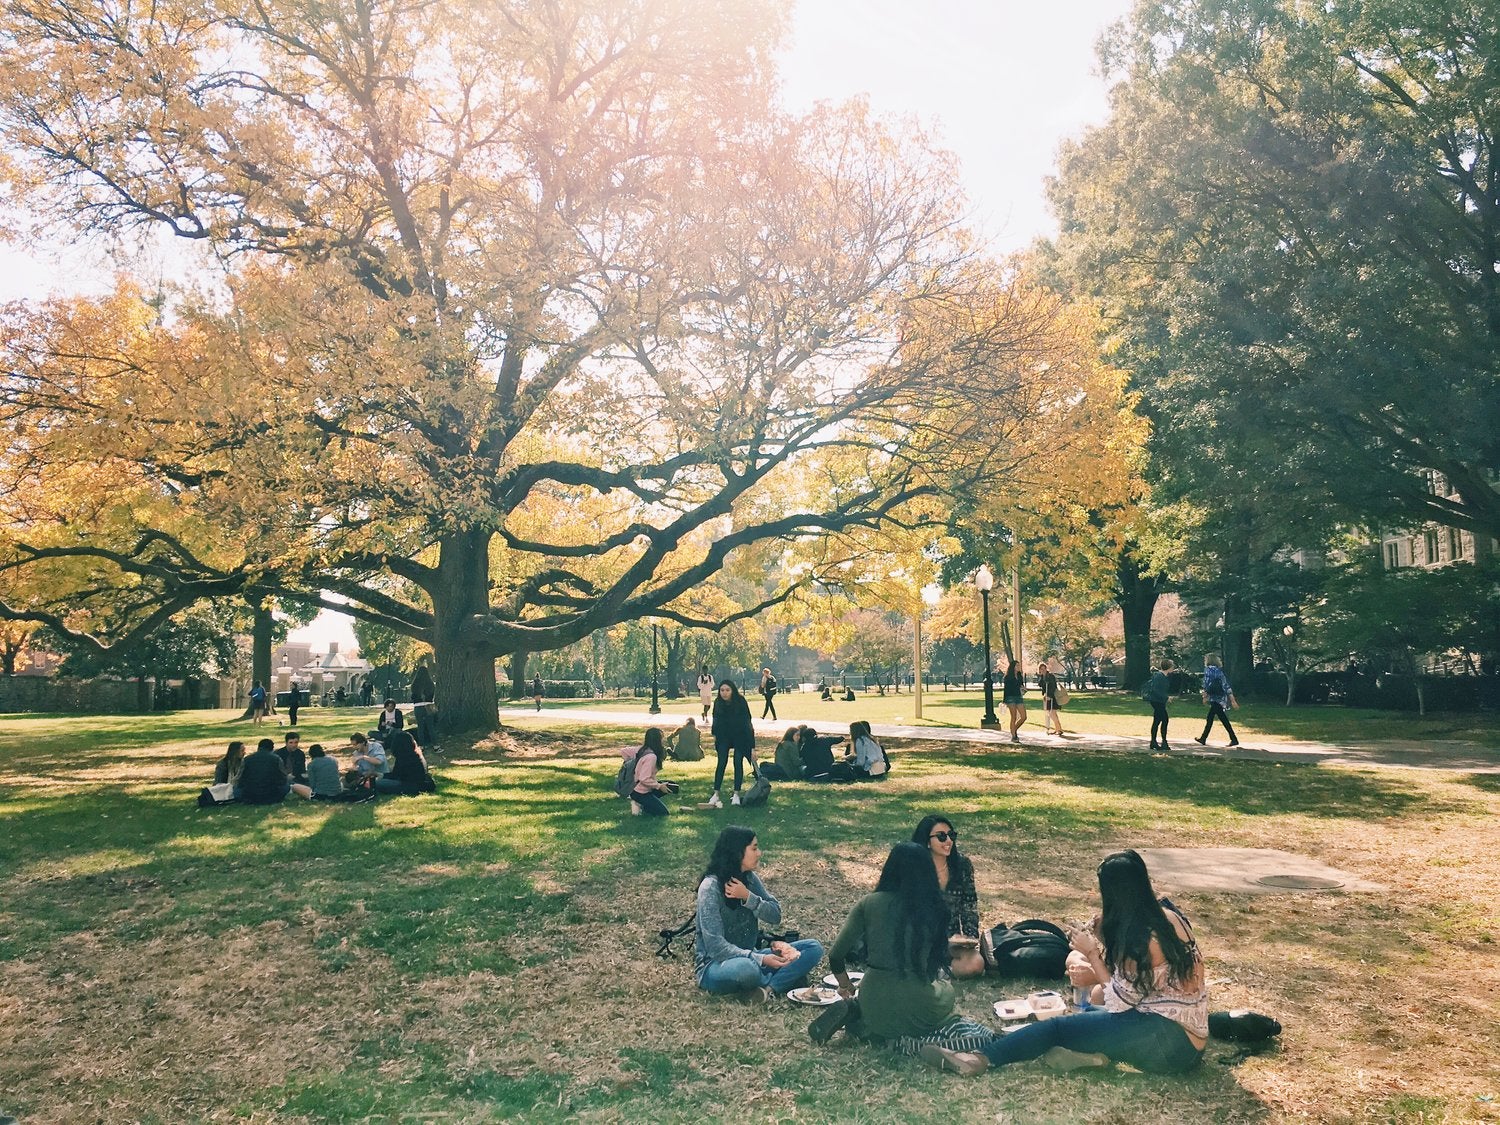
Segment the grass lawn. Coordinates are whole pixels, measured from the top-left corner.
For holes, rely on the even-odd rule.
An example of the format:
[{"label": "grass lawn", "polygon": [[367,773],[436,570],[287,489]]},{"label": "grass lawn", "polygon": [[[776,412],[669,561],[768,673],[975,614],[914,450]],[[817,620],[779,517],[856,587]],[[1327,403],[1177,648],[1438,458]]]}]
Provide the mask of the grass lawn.
[{"label": "grass lawn", "polygon": [[[1231,717],[1242,740],[1267,745],[1297,740],[1349,745],[1387,740],[1425,744],[1434,740],[1458,740],[1500,750],[1500,721],[1488,713],[1439,713],[1425,716],[1331,705],[1296,705],[1290,708],[1271,700],[1246,701]],[[941,727],[978,728],[984,709],[982,690],[956,690],[923,692],[923,720],[915,720],[915,700],[911,694],[861,694],[855,702],[823,701],[815,694],[790,692],[776,696],[777,714],[783,720],[813,722],[826,728],[846,727],[858,718],[877,723]],[[1074,693],[1064,715],[1066,730],[1118,736],[1146,737],[1150,731],[1151,709],[1133,694],[1119,691],[1080,691]],[[1201,731],[1205,710],[1196,696],[1180,698],[1170,706],[1172,741],[1185,744]],[[598,700],[544,700],[542,716],[563,714],[576,709],[646,712],[647,699],[606,698]],[[663,722],[702,714],[696,697],[661,701]],[[1043,715],[1039,693],[1028,692],[1028,729],[1041,732]],[[1002,722],[1008,722],[1008,714],[996,695],[996,713]],[[762,699],[750,696],[753,715],[761,715]],[[530,710],[530,699],[507,705]],[[1224,733],[1216,726],[1215,739],[1222,742]]]},{"label": "grass lawn", "polygon": [[[1500,919],[1496,913],[1500,779],[1474,775],[1107,754],[1078,748],[985,752],[974,746],[895,742],[890,782],[841,790],[779,783],[768,808],[635,819],[607,790],[630,732],[578,725],[521,731],[435,759],[437,796],[347,807],[306,804],[199,811],[192,802],[228,738],[262,734],[218,711],[146,717],[6,716],[0,726],[0,1108],[26,1121],[525,1121],[1456,1122],[1500,1120]],[[932,809],[954,817],[976,865],[985,924],[1032,916],[1074,920],[1093,909],[1090,879],[1099,855],[1122,846],[1270,846],[1303,853],[1389,887],[1387,894],[1180,895],[1208,958],[1214,1008],[1250,1007],[1278,1016],[1287,1028],[1277,1051],[1225,1065],[1230,1047],[1211,1043],[1205,1066],[1183,1079],[1014,1067],[967,1082],[841,1039],[815,1050],[804,1033],[811,1012],[784,1003],[757,1011],[696,992],[685,942],[679,960],[653,958],[655,931],[685,918],[712,839],[725,822],[755,826],[766,854],[762,873],[802,935],[831,939],[848,908],[871,887],[886,850]],[[988,979],[959,985],[959,1009],[977,1017],[1026,987]],[[692,800],[706,795],[709,762],[670,767]],[[308,709],[304,746],[356,725]]]}]

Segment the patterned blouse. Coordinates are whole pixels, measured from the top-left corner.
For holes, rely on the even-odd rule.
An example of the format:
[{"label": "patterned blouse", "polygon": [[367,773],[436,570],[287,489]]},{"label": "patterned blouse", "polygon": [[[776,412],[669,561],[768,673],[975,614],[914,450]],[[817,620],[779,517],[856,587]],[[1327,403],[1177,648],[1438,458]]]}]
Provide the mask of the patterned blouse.
[{"label": "patterned blouse", "polygon": [[977,891],[975,886],[973,865],[966,856],[956,853],[949,857],[949,877],[947,885],[943,890],[944,898],[948,906],[950,935],[962,935],[976,938],[980,937]]}]

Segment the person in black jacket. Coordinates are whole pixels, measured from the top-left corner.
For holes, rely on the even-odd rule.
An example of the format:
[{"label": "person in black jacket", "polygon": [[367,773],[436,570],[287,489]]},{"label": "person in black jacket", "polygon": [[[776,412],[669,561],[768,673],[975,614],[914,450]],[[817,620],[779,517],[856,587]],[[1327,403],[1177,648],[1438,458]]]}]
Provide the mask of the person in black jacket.
[{"label": "person in black jacket", "polygon": [[435,698],[435,685],[425,657],[419,661],[413,676],[410,690],[413,720],[417,732],[416,737],[421,745],[430,746],[433,740],[435,711],[432,705]]},{"label": "person in black jacket", "polygon": [[853,771],[847,763],[841,760],[836,761],[832,752],[834,746],[844,741],[844,736],[820,735],[810,725],[803,728],[799,750],[803,766],[804,780],[819,782],[847,782],[853,780]]},{"label": "person in black jacket", "polygon": [[395,731],[386,738],[385,747],[390,760],[388,771],[385,776],[376,778],[374,784],[376,791],[383,794],[414,796],[423,793],[435,792],[435,785],[428,770],[425,760],[410,734],[404,731]]},{"label": "person in black jacket", "polygon": [[731,803],[738,806],[741,802],[740,792],[743,781],[743,762],[748,758],[753,764],[754,752],[754,727],[748,703],[733,682],[725,680],[720,682],[713,708],[712,729],[717,757],[714,789],[708,803],[715,808],[724,807],[720,795],[724,775],[730,752],[734,752],[734,788]]},{"label": "person in black jacket", "polygon": [[268,738],[259,740],[256,752],[245,759],[240,775],[237,798],[241,802],[251,804],[273,804],[282,802],[292,789],[285,767],[275,751],[274,741]]},{"label": "person in black jacket", "polygon": [[306,756],[300,746],[300,735],[294,731],[286,733],[284,745],[274,751],[284,767],[284,771],[292,783],[307,783]]}]

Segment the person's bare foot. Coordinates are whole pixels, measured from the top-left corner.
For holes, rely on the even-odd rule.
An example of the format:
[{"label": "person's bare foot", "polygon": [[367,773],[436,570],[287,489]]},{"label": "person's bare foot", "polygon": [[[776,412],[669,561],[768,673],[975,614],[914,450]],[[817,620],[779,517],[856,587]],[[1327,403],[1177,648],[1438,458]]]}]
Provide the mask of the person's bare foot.
[{"label": "person's bare foot", "polygon": [[1067,1071],[1083,1068],[1097,1068],[1106,1066],[1110,1063],[1109,1057],[1101,1053],[1078,1052],[1058,1045],[1050,1049],[1042,1055],[1042,1061],[1050,1070]]},{"label": "person's bare foot", "polygon": [[927,1044],[919,1048],[919,1057],[923,1064],[940,1071],[949,1071],[965,1077],[975,1076],[989,1069],[989,1061],[983,1054],[952,1051],[934,1044]]}]

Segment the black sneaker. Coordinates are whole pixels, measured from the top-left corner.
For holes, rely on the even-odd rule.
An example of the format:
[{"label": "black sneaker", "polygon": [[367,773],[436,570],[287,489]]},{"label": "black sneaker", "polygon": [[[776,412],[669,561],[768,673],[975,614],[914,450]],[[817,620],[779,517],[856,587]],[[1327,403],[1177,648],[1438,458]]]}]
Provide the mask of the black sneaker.
[{"label": "black sneaker", "polygon": [[1206,745],[1206,736],[1193,739],[1193,741],[1201,746]]},{"label": "black sneaker", "polygon": [[808,1025],[808,1034],[813,1043],[820,1046],[826,1044],[836,1031],[843,1027],[849,1016],[849,1002],[841,998],[830,1005]]}]

